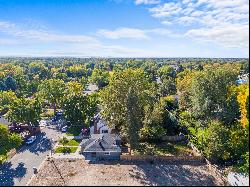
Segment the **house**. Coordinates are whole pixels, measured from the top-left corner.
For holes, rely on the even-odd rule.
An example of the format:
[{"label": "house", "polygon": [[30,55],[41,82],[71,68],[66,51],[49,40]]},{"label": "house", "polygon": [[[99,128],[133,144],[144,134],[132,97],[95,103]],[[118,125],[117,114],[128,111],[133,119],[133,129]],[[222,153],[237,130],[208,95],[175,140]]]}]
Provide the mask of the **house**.
[{"label": "house", "polygon": [[238,76],[238,80],[237,78],[236,84],[240,85],[243,84],[248,84],[249,82],[249,74],[245,74]]},{"label": "house", "polygon": [[83,139],[83,140],[80,145],[81,149],[80,153],[83,154],[86,160],[96,161],[101,160],[118,160],[120,159],[121,151],[121,147],[120,149],[121,143],[121,139],[118,135],[114,134],[92,134],[90,138],[88,139]]},{"label": "house", "polygon": [[90,126],[90,135],[95,134],[110,134],[114,132],[114,129],[109,128],[107,125],[106,121],[101,117],[100,113],[95,116],[94,117],[94,124],[91,128]]}]

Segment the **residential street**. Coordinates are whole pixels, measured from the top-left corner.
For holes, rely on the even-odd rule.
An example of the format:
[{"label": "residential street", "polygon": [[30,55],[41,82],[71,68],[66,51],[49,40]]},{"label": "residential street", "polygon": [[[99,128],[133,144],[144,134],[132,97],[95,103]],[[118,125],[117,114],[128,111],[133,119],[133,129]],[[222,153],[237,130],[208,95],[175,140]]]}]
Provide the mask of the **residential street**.
[{"label": "residential street", "polygon": [[9,160],[9,161],[2,165],[0,165],[0,186],[20,186],[25,185],[32,176],[33,174],[33,167],[34,167],[38,168],[40,165],[44,160],[49,153],[50,155],[51,143],[51,142],[52,137],[54,141],[57,141],[62,134],[61,132],[57,131],[54,127],[50,126],[46,126],[48,127],[43,127],[41,134],[37,135],[37,139],[36,140],[33,144],[28,146],[24,146],[19,149],[17,154]]}]

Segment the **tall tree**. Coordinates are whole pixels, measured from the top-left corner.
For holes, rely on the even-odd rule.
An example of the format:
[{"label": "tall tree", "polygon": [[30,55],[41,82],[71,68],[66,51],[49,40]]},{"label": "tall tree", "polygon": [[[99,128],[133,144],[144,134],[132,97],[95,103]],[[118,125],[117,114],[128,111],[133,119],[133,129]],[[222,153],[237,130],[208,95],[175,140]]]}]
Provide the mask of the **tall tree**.
[{"label": "tall tree", "polygon": [[46,100],[53,105],[54,113],[55,115],[58,105],[59,107],[62,102],[63,98],[66,87],[64,81],[62,80],[54,79],[50,79],[48,80],[44,80],[38,87],[38,93],[39,97],[45,100]]},{"label": "tall tree", "polygon": [[104,118],[105,118],[110,126],[114,127],[120,131],[123,137],[127,138],[132,146],[131,149],[135,148],[138,144],[139,129],[142,127],[144,108],[147,104],[148,105],[152,104],[155,97],[155,91],[153,83],[148,79],[148,77],[142,69],[128,69],[123,71],[115,72],[111,79],[109,86],[104,89],[101,93],[101,104]]},{"label": "tall tree", "polygon": [[0,113],[5,113],[9,110],[10,106],[17,98],[14,92],[12,91],[5,91],[1,92],[0,90]]},{"label": "tall tree", "polygon": [[32,126],[37,126],[39,125],[40,115],[42,111],[41,106],[41,105],[38,99],[32,99],[22,98],[18,98],[20,99],[16,99],[10,106],[10,108],[7,114],[8,119],[13,123],[23,123]]}]

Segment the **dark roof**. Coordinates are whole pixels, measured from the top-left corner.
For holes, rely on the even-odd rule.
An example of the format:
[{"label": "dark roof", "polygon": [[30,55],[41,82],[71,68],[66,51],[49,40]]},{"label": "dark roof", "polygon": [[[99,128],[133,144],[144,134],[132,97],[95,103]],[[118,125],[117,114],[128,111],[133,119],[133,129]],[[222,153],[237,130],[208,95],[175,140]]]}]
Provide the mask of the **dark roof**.
[{"label": "dark roof", "polygon": [[93,134],[90,139],[84,140],[81,144],[84,153],[85,152],[121,152],[121,148],[116,144],[116,141],[122,140],[121,139],[118,135],[112,134]]}]

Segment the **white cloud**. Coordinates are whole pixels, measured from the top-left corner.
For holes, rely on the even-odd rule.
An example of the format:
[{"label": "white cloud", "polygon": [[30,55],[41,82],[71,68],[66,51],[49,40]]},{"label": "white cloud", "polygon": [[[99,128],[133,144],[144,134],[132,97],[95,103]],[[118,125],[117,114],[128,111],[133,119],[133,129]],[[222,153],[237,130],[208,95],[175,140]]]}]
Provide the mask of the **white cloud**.
[{"label": "white cloud", "polygon": [[186,32],[186,36],[199,39],[205,41],[211,41],[222,44],[226,47],[236,47],[244,49],[249,47],[248,43],[249,35],[248,29],[249,27],[249,0],[177,0],[173,1],[163,1],[155,6],[148,9],[152,16],[160,19],[162,24],[170,26],[177,25],[182,31]]},{"label": "white cloud", "polygon": [[138,5],[143,4],[147,5],[158,4],[162,1],[158,0],[135,0],[135,4]]},{"label": "white cloud", "polygon": [[151,12],[153,17],[164,18],[164,17],[168,17],[173,15],[178,14],[182,11],[182,9],[179,3],[175,3],[171,2],[170,3],[166,3],[162,5],[159,5],[153,8],[150,8],[149,11]]},{"label": "white cloud", "polygon": [[119,29],[111,30],[102,29],[97,32],[98,35],[110,39],[120,39],[124,38],[129,39],[134,39],[138,40],[145,39],[149,39],[152,37],[149,35],[153,34],[160,35],[164,36],[172,34],[170,30],[162,28],[146,29],[128,28],[117,28]]},{"label": "white cloud", "polygon": [[247,25],[224,25],[223,27],[219,26],[207,29],[194,29],[190,30],[185,34],[188,36],[197,38],[202,40],[203,41],[215,41],[227,47],[240,48],[249,48],[249,26]]},{"label": "white cloud", "polygon": [[123,38],[130,39],[147,39],[148,37],[143,30],[132,28],[119,28],[117,29],[112,31],[110,30],[102,29],[97,32],[97,34],[106,38],[111,39],[119,39]]},{"label": "white cloud", "polygon": [[79,42],[79,43],[92,41],[93,42],[96,40],[92,37],[87,36],[83,35],[70,35],[57,33],[44,30],[26,29],[24,29],[20,27],[13,23],[7,22],[0,22],[0,32],[13,36],[17,38],[23,38],[27,39],[36,40],[47,42],[64,42],[75,43]]}]

